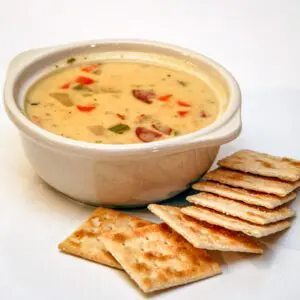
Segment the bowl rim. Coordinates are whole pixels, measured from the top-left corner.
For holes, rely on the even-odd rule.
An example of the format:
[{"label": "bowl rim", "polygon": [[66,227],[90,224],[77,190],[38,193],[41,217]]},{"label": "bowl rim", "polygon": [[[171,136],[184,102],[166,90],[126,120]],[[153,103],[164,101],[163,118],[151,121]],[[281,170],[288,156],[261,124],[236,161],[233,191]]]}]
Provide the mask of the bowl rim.
[{"label": "bowl rim", "polygon": [[[28,136],[35,140],[41,141],[61,149],[81,153],[85,152],[98,154],[105,153],[115,154],[134,153],[136,154],[143,153],[155,152],[163,150],[177,148],[198,138],[203,138],[228,123],[241,107],[241,94],[239,85],[231,73],[220,64],[204,55],[183,47],[161,42],[138,39],[104,39],[100,40],[93,40],[67,44],[58,46],[40,49],[33,49],[25,52],[24,61],[27,52],[35,51],[35,56],[28,59],[25,64],[14,73],[8,70],[4,89],[4,101],[6,110],[9,116],[18,128]],[[220,74],[227,84],[230,92],[229,104],[224,113],[218,119],[208,126],[191,133],[169,139],[148,143],[126,144],[102,144],[92,143],[70,139],[57,135],[37,126],[26,117],[19,108],[13,95],[13,92],[16,81],[26,68],[37,61],[42,60],[51,55],[68,50],[83,47],[91,47],[100,46],[107,44],[115,44],[120,45],[125,44],[140,45],[144,45],[171,50],[181,54],[189,55],[196,59],[200,60],[209,65]],[[18,55],[22,58],[22,53]]]}]

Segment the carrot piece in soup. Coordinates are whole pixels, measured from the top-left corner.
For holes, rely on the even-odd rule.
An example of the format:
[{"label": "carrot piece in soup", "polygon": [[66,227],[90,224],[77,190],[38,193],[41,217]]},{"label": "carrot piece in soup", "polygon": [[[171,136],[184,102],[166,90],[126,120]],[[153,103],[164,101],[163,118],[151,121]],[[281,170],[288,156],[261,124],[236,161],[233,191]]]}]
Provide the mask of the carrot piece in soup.
[{"label": "carrot piece in soup", "polygon": [[89,73],[97,69],[98,67],[98,65],[94,64],[90,64],[92,65],[88,65],[86,66],[81,68],[81,71]]},{"label": "carrot piece in soup", "polygon": [[77,82],[75,83],[83,84],[87,85],[95,83],[94,82],[94,80],[88,77],[82,76],[78,76],[75,81]]},{"label": "carrot piece in soup", "polygon": [[189,103],[179,100],[177,101],[178,105],[185,107],[191,107],[191,105]]},{"label": "carrot piece in soup", "polygon": [[70,83],[68,82],[64,84],[59,88],[64,89],[68,89],[70,87]]},{"label": "carrot piece in soup", "polygon": [[187,113],[188,115],[188,111],[177,111],[177,113],[180,117],[184,117]]},{"label": "carrot piece in soup", "polygon": [[165,102],[169,101],[169,100],[172,96],[172,94],[168,94],[166,95],[165,95],[158,97],[158,100]]},{"label": "carrot piece in soup", "polygon": [[84,106],[78,105],[76,106],[79,111],[84,112],[89,112],[95,109],[95,106]]}]

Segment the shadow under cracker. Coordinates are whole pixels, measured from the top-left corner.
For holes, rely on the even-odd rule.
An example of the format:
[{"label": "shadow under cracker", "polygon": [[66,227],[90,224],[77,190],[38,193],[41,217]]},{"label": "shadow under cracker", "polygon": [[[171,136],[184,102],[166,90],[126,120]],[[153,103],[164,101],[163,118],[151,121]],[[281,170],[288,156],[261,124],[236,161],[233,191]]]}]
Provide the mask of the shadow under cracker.
[{"label": "shadow under cracker", "polygon": [[211,279],[216,276],[221,275],[222,274],[218,274],[210,277],[204,278],[203,279],[188,283],[184,283],[180,285],[175,286],[160,290],[147,293],[144,293],[138,286],[130,277],[130,276],[125,273],[127,272],[118,272],[117,274],[125,280],[126,280],[129,285],[135,289],[140,296],[144,299],[151,299],[155,297],[157,297],[165,293],[169,293],[170,291],[174,291],[181,288],[184,288],[184,286],[188,286],[202,282],[202,281]]},{"label": "shadow under cracker", "polygon": [[[265,237],[261,238],[260,240],[263,244],[271,246],[272,244],[272,246],[279,243],[278,242],[286,233],[286,231],[290,228],[286,228],[286,229],[281,231]],[[269,248],[271,248],[270,246]]]}]

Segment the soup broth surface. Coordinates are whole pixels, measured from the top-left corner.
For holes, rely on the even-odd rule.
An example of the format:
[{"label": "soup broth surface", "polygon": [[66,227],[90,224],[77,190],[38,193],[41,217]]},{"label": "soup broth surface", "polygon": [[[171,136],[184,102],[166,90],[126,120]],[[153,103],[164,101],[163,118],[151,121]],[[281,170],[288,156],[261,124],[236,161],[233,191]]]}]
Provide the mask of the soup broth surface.
[{"label": "soup broth surface", "polygon": [[219,108],[219,102],[211,88],[199,78],[188,73],[155,65],[132,62],[116,62],[89,63],[82,65],[69,66],[56,71],[36,82],[29,90],[26,96],[25,110],[28,117],[34,123],[48,131],[72,139],[95,143],[118,144],[126,144],[150,142],[165,139],[190,133],[205,127],[217,119]]}]

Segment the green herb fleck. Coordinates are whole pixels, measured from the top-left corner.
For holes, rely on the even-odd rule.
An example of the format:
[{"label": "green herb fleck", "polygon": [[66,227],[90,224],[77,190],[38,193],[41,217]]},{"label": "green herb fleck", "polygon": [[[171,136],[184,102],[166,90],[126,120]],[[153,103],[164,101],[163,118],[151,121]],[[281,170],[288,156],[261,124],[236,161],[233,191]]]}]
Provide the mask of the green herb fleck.
[{"label": "green herb fleck", "polygon": [[93,74],[99,75],[103,72],[102,71],[101,69],[94,69],[96,70],[92,71]]},{"label": "green herb fleck", "polygon": [[173,135],[175,136],[179,136],[180,134],[180,132],[176,130],[173,130]]},{"label": "green herb fleck", "polygon": [[184,87],[188,85],[189,84],[185,81],[179,80],[177,80],[178,84],[179,84]]},{"label": "green herb fleck", "polygon": [[81,84],[78,84],[74,86],[73,85],[72,89],[77,90],[87,91],[92,92],[93,90],[85,85]]},{"label": "green herb fleck", "polygon": [[77,60],[73,57],[69,57],[71,58],[67,59],[66,63],[67,61],[67,64],[71,64],[75,62]]},{"label": "green herb fleck", "polygon": [[58,66],[56,63],[55,68],[59,68],[59,64]]},{"label": "green herb fleck", "polygon": [[102,143],[104,143],[100,140],[96,140],[95,143],[99,144]]},{"label": "green herb fleck", "polygon": [[33,102],[28,104],[31,104],[29,105],[36,106],[40,104],[41,103],[37,102]]},{"label": "green herb fleck", "polygon": [[128,125],[121,123],[116,125],[115,125],[109,128],[108,129],[113,132],[117,134],[122,134],[126,131],[130,130],[130,127]]}]

